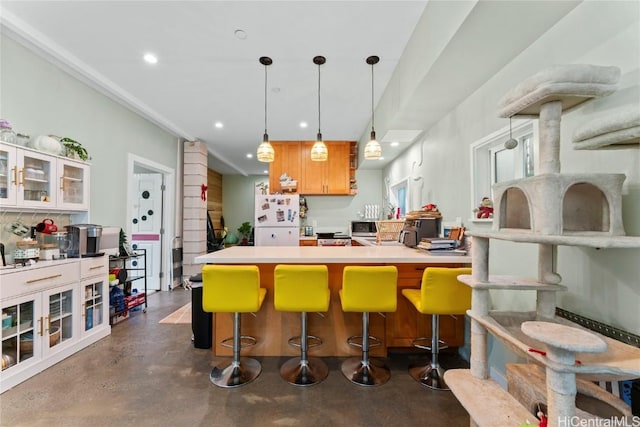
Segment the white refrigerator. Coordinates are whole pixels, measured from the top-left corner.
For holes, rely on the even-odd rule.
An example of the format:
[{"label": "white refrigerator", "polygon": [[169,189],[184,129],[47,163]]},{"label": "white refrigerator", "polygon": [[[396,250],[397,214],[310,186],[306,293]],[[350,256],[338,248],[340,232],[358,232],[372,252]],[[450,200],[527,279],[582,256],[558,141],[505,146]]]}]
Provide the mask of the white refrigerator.
[{"label": "white refrigerator", "polygon": [[256,195],[255,202],[255,215],[254,244],[257,246],[299,246],[299,195],[294,195]]}]

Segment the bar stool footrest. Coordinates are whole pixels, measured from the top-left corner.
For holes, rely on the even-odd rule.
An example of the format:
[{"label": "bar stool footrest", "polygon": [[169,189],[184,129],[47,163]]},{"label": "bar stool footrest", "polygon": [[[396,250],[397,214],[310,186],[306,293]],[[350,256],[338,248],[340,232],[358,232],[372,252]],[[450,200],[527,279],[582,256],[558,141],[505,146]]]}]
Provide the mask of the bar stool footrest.
[{"label": "bar stool footrest", "polygon": [[[240,339],[240,347],[243,348],[250,347],[256,345],[257,341],[255,337],[251,336],[241,336]],[[221,341],[221,346],[228,348],[233,348],[233,345],[228,343],[230,342],[233,343],[233,337],[229,337],[224,339]]]},{"label": "bar stool footrest", "polygon": [[[420,337],[413,340],[412,344],[414,347],[426,350],[431,351],[432,349],[431,345],[428,345],[420,344],[420,342],[427,341],[431,344],[431,337]],[[438,340],[439,345],[438,346],[438,350],[443,350],[449,348],[449,346],[444,341],[440,340]]]},{"label": "bar stool footrest", "polygon": [[[347,340],[348,344],[355,347],[362,348],[362,340],[363,336],[361,335],[353,335],[355,336],[350,336]],[[382,345],[382,343],[380,339],[374,336],[369,335],[369,349]]]},{"label": "bar stool footrest", "polygon": [[[307,335],[307,346],[308,348],[312,348],[323,344],[323,343],[322,339],[316,336],[311,335]],[[288,344],[293,347],[300,348],[301,348],[301,336],[293,336],[295,337],[291,337],[288,341]]]}]

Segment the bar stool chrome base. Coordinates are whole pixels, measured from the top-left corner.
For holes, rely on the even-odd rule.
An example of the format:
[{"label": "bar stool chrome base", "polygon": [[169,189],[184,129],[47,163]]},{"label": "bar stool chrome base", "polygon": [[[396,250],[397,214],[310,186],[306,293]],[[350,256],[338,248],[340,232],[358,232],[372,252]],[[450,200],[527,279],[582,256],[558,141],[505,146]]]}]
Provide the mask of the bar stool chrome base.
[{"label": "bar stool chrome base", "polygon": [[242,357],[238,363],[231,360],[229,360],[222,362],[215,367],[213,369],[210,374],[210,381],[217,386],[224,388],[231,388],[240,386],[249,383],[255,379],[260,375],[262,368],[260,363],[256,359]]},{"label": "bar stool chrome base", "polygon": [[390,370],[383,362],[375,359],[370,359],[364,363],[360,357],[352,357],[344,361],[341,366],[342,373],[348,380],[355,384],[365,386],[377,386],[386,383],[390,377]]},{"label": "bar stool chrome base", "polygon": [[303,386],[313,385],[321,382],[328,377],[328,366],[321,359],[313,357],[304,361],[299,357],[295,357],[286,361],[282,366],[280,370],[281,377],[292,385]]},{"label": "bar stool chrome base", "polygon": [[436,390],[450,390],[444,380],[444,369],[439,365],[427,365],[413,366],[409,368],[409,373],[412,378],[421,384],[429,388]]}]

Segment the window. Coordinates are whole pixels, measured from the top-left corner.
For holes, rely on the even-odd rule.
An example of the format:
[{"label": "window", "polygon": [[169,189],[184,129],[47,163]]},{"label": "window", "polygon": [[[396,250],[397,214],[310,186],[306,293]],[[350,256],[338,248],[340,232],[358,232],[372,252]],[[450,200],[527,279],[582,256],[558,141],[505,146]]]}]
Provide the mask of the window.
[{"label": "window", "polygon": [[509,126],[491,134],[471,145],[471,165],[472,169],[471,178],[471,203],[472,209],[478,206],[484,197],[494,198],[492,188],[493,184],[534,175],[538,135],[537,134],[537,120],[527,120],[512,127],[511,136],[519,142],[514,149],[505,149],[504,144],[509,138]]},{"label": "window", "polygon": [[403,217],[405,216],[408,210],[408,179],[405,179],[395,184],[390,186],[389,191],[389,203],[394,207],[400,207],[400,216]]}]

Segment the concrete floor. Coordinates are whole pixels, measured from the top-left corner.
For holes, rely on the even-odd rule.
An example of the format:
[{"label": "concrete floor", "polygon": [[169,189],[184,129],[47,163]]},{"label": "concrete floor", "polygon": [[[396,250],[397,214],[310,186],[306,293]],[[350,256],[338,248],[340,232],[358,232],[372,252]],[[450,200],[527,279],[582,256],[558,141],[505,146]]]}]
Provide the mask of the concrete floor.
[{"label": "concrete floor", "polygon": [[[344,378],[340,370],[341,358],[325,358],[330,370],[328,379],[318,385],[302,388],[290,385],[279,377],[279,367],[287,358],[261,357],[263,372],[254,382],[236,389],[220,389],[209,381],[210,370],[222,359],[211,355],[210,350],[195,349],[191,342],[191,327],[187,324],[158,324],[160,320],[191,300],[190,291],[179,289],[150,295],[148,313],[136,312],[128,320],[113,326],[111,335],[6,392],[0,396],[0,426],[83,426],[326,426],[469,426],[469,417],[451,392],[430,390],[418,384],[407,374],[407,365],[417,359],[417,355],[393,354],[386,361],[393,371],[390,381],[382,386],[365,388],[353,385]],[[456,356],[442,355],[441,360],[445,367],[460,367],[466,363]]]}]

